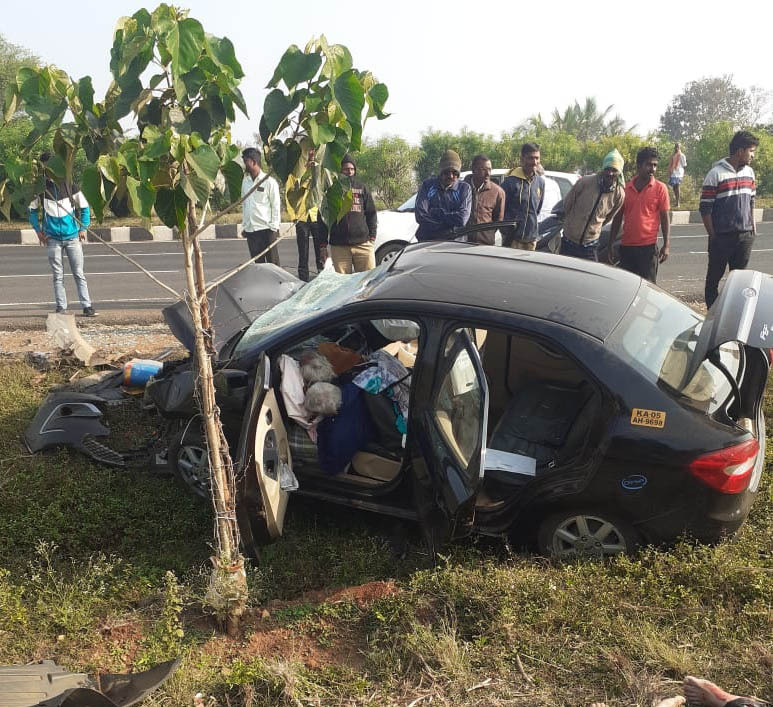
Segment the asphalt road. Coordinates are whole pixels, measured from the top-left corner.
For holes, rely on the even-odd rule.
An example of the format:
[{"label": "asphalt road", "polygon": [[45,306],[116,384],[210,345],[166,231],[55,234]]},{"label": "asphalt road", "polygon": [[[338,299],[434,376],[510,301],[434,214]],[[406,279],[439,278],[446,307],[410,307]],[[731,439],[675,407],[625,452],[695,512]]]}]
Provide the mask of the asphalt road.
[{"label": "asphalt road", "polygon": [[[109,320],[158,321],[160,308],[170,303],[174,298],[126,261],[99,243],[84,246],[87,279],[95,308]],[[0,323],[6,327],[18,322],[20,326],[29,326],[32,321],[41,323],[54,306],[50,272],[44,247],[35,246],[0,246]],[[672,293],[689,300],[701,301],[707,261],[707,238],[701,225],[673,226],[671,256],[661,267],[657,283]],[[176,242],[142,242],[116,245],[120,250],[132,256],[158,278],[178,292],[184,291],[184,277],[180,244]],[[211,280],[245,260],[249,254],[244,239],[203,241],[207,279]],[[773,274],[773,223],[762,223],[759,227],[750,267]],[[279,247],[281,265],[295,274],[297,267],[297,253],[295,241],[293,237],[282,240]],[[69,300],[78,307],[73,280],[66,273],[65,280]]]}]

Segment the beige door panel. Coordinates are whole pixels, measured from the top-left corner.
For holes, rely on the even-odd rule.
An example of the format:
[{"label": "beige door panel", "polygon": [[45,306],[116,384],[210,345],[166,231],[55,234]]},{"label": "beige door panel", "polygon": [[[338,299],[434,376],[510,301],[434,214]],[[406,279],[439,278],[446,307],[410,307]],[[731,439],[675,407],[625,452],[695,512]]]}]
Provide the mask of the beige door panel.
[{"label": "beige door panel", "polygon": [[[269,389],[260,410],[255,435],[255,467],[258,477],[258,483],[261,493],[266,522],[271,537],[276,538],[282,534],[283,524],[289,494],[281,489],[280,478],[281,464],[286,463],[292,470],[292,463],[286,429],[281,416],[273,389]],[[275,432],[279,464],[274,470],[264,470],[264,448],[267,436],[272,429]]]}]

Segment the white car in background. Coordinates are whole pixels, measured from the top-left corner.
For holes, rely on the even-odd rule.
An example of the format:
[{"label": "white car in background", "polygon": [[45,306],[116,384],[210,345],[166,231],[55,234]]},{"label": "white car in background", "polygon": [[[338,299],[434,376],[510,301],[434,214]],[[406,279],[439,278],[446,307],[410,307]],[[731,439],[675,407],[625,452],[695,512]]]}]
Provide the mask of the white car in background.
[{"label": "white car in background", "polygon": [[[383,210],[378,212],[378,227],[375,245],[376,264],[402,250],[408,244],[416,241],[415,235],[418,225],[414,219],[416,193],[394,210]],[[545,194],[541,211],[537,220],[542,221],[550,215],[555,205],[563,199],[580,176],[573,173],[547,171],[543,174],[546,178]],[[498,168],[492,170],[491,180],[500,185],[510,170]],[[501,239],[498,231],[496,244],[501,246]],[[470,172],[462,172],[460,178],[464,179]]]}]

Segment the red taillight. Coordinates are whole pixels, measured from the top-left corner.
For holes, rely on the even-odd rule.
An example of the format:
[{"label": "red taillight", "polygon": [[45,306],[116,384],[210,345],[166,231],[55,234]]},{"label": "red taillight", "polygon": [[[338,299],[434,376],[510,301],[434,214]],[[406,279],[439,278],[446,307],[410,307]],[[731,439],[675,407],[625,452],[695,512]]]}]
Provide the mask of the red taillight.
[{"label": "red taillight", "polygon": [[689,469],[692,474],[710,487],[723,493],[732,494],[743,492],[748,486],[759,451],[759,443],[755,438],[743,443],[705,454],[698,457],[690,463]]}]

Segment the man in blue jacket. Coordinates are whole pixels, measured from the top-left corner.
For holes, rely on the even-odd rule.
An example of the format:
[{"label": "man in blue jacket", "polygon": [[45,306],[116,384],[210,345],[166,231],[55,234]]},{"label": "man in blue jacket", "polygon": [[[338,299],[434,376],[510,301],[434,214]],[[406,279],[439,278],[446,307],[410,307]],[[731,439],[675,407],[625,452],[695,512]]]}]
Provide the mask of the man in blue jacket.
[{"label": "man in blue jacket", "polygon": [[504,245],[523,250],[535,250],[538,238],[538,216],[543,204],[546,179],[537,173],[540,163],[540,148],[534,143],[524,143],[521,149],[520,166],[510,171],[501,186],[505,193],[505,221],[516,221],[515,226],[502,228]]},{"label": "man in blue jacket", "polygon": [[[29,210],[29,221],[36,233],[41,245],[47,246],[49,263],[52,270],[56,313],[64,313],[67,309],[67,299],[63,279],[63,252],[67,255],[71,272],[74,279],[84,316],[93,317],[97,315],[92,305],[84,272],[81,242],[86,240],[87,228],[90,222],[90,209],[87,201],[77,186],[46,179],[45,192],[30,203]],[[42,153],[40,160],[44,165],[50,158],[50,153]],[[42,211],[42,218],[38,211]]]},{"label": "man in blue jacket", "polygon": [[461,228],[466,225],[470,217],[472,206],[472,190],[469,184],[460,180],[461,160],[458,154],[452,150],[446,150],[440,162],[439,175],[428,179],[423,182],[417,196],[415,210],[415,218],[419,226],[416,233],[417,241],[449,240],[454,238],[454,229]]}]

